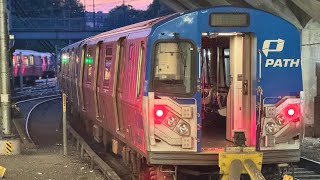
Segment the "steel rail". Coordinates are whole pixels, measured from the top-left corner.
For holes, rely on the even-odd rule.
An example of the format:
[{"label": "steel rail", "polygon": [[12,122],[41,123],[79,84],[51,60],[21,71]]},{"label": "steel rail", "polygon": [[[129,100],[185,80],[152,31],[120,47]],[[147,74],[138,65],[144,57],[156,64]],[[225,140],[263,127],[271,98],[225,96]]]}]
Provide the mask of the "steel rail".
[{"label": "steel rail", "polygon": [[34,98],[29,99],[16,102],[16,103],[13,104],[16,105],[23,103],[32,101],[42,99],[54,97],[61,96],[61,94],[57,94],[55,95],[45,96]]},{"label": "steel rail", "polygon": [[71,124],[67,124],[67,128],[71,135],[76,139],[77,143],[77,149],[78,151],[80,145],[80,149],[81,159],[85,158],[84,157],[84,153],[86,152],[86,153],[91,159],[91,168],[93,168],[95,163],[99,168],[101,170],[104,175],[104,176],[106,179],[115,180],[121,180],[121,179],[117,173],[102,159],[95,153],[95,152],[85,141],[70,125]]},{"label": "steel rail", "polygon": [[320,179],[320,162],[315,161],[304,157],[301,157],[299,162],[298,163],[298,167],[296,167],[293,169],[293,173],[294,179],[298,180],[307,179],[313,180],[316,179]]},{"label": "steel rail", "polygon": [[[36,98],[46,96],[60,94],[60,91],[44,91],[41,93],[33,93],[27,94],[16,96],[15,96],[11,98],[13,102],[16,99],[23,98],[24,100]],[[14,103],[13,105],[15,105]]]},{"label": "steel rail", "polygon": [[57,97],[55,98],[49,99],[38,103],[32,107],[28,114],[27,118],[26,119],[25,126],[25,130],[28,137],[31,142],[34,143],[29,133],[28,126],[30,116],[34,109],[40,105],[47,102],[59,99],[61,99],[61,97]]}]

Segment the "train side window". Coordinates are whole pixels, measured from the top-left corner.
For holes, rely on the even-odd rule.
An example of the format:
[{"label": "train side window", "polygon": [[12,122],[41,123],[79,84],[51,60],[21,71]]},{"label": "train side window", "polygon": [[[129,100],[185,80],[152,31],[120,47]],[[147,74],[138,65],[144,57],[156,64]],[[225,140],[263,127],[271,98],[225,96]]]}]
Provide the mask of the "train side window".
[{"label": "train side window", "polygon": [[25,66],[29,66],[29,63],[28,56],[23,56],[23,63]]},{"label": "train side window", "polygon": [[72,50],[70,50],[69,53],[69,60],[68,67],[67,71],[68,77],[72,77],[71,71],[72,67],[72,63],[73,59],[72,54]]},{"label": "train side window", "polygon": [[140,97],[141,85],[142,68],[142,64],[145,50],[144,43],[144,41],[141,41],[139,49],[138,60],[137,74],[136,83],[136,97],[138,98]]},{"label": "train side window", "polygon": [[34,65],[34,58],[31,54],[30,59],[30,65]]},{"label": "train side window", "polygon": [[75,68],[75,53],[74,49],[72,49],[71,54],[71,59],[70,57],[71,61],[70,73],[70,77],[74,78],[74,73],[73,72]]},{"label": "train side window", "polygon": [[104,86],[108,88],[109,88],[109,85],[111,73],[110,70],[112,62],[112,46],[108,46],[107,44],[106,49],[105,64],[104,77],[103,86]]},{"label": "train side window", "polygon": [[76,77],[77,79],[79,69],[78,65],[79,61],[79,54],[78,49],[76,49],[75,56],[75,62],[74,77]]},{"label": "train side window", "polygon": [[93,73],[92,72],[93,67],[92,64],[94,63],[93,48],[89,48],[86,55],[85,63],[87,66],[87,82],[91,82],[92,80]]},{"label": "train side window", "polygon": [[16,65],[17,57],[16,55],[13,55],[13,61],[12,62],[14,67]]},{"label": "train side window", "polygon": [[58,67],[59,69],[59,73],[60,71],[63,76],[63,65],[64,67],[63,61],[64,53],[62,50],[60,57],[60,62]]},{"label": "train side window", "polygon": [[66,63],[65,66],[66,64],[65,71],[66,77],[69,77],[69,70],[70,58],[70,54],[69,49],[66,53],[67,59]]},{"label": "train side window", "polygon": [[230,67],[230,49],[224,49],[223,51],[224,65],[225,71],[224,69],[225,73],[225,83],[227,87],[230,87],[231,83]]}]

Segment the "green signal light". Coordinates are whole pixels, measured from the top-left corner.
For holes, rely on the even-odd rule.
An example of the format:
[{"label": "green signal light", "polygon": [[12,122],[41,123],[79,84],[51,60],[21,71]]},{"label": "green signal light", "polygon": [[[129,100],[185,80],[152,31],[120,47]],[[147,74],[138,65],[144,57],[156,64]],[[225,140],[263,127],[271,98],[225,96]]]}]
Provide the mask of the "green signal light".
[{"label": "green signal light", "polygon": [[93,58],[91,57],[87,57],[85,60],[85,64],[93,64]]},{"label": "green signal light", "polygon": [[65,64],[69,61],[68,60],[67,58],[62,58],[62,63]]}]

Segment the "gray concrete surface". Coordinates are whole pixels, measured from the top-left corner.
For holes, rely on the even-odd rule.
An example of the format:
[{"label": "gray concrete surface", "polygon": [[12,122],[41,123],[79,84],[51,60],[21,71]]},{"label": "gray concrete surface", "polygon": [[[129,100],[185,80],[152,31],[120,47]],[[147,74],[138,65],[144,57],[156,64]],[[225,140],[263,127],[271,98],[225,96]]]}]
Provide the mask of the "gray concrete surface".
[{"label": "gray concrete surface", "polygon": [[[313,131],[314,118],[314,114],[315,110],[320,110],[320,107],[314,107],[314,98],[317,93],[317,89],[316,66],[316,62],[320,62],[320,23],[314,20],[310,20],[310,21],[302,31],[302,65],[303,77],[304,95],[303,114],[303,118],[307,128],[307,131]],[[313,135],[313,132],[309,133],[311,135]],[[319,119],[315,121],[320,121]]]},{"label": "gray concrete surface", "polygon": [[42,148],[35,152],[13,156],[0,156],[0,165],[8,169],[5,174],[4,179],[9,180],[36,180],[34,179],[43,180],[103,180],[102,174],[99,171],[90,169],[88,162],[80,160],[79,153],[75,151],[72,147],[69,147],[69,156],[63,156],[62,150],[61,146],[55,146],[55,145],[46,148]]},{"label": "gray concrete surface", "polygon": [[[69,146],[69,156],[64,156],[62,151],[61,116],[61,99],[38,107],[31,116],[29,127],[31,136],[33,140],[38,147],[36,150],[24,149],[21,155],[13,156],[0,156],[0,165],[8,169],[5,174],[5,179],[12,180],[32,180],[34,179],[47,180],[103,180],[102,173],[97,170],[91,170],[88,161],[84,160],[80,160],[80,153],[73,147]],[[33,102],[20,104],[20,110],[24,115],[25,118],[32,106],[43,100]],[[24,125],[24,118],[22,118],[20,123]]]}]

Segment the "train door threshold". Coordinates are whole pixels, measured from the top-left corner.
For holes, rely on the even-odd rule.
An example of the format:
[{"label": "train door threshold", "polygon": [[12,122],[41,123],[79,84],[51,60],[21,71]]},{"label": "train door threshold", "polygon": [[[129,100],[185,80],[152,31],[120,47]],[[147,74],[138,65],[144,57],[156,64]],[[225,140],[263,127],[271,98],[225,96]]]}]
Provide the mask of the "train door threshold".
[{"label": "train door threshold", "polygon": [[222,176],[222,180],[235,179],[240,179],[241,174],[249,174],[250,178],[256,180],[265,180],[265,177],[262,175],[261,170],[262,166],[263,154],[262,152],[257,152],[254,147],[227,147],[224,152],[219,153],[219,161],[220,173]]}]

